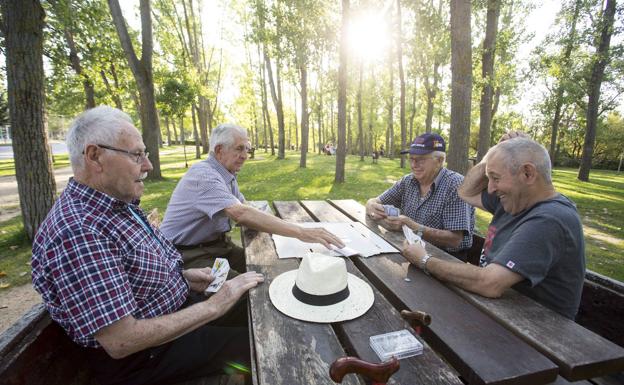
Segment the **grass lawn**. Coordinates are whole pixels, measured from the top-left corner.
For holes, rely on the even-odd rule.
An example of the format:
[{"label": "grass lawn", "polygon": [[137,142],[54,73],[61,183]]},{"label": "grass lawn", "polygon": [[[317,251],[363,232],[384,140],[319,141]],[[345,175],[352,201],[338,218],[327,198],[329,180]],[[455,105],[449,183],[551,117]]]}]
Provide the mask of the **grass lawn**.
[{"label": "grass lawn", "polygon": [[[249,159],[238,176],[241,189],[247,200],[291,200],[354,199],[363,203],[369,198],[380,194],[409,170],[399,168],[399,160],[379,159],[378,164],[372,164],[369,156],[361,163],[358,156],[347,156],[345,184],[334,185],[335,157],[309,154],[307,168],[300,170],[298,153],[288,152],[286,160],[278,160],[260,150],[256,152],[256,159]],[[624,175],[609,171],[592,170],[590,183],[586,183],[576,180],[576,169],[558,169],[553,173],[556,188],[576,202],[585,227],[587,264],[589,269],[624,282],[624,240],[621,235],[624,224]],[[24,284],[30,281],[30,245],[23,233],[20,217],[0,223],[0,276],[0,286]],[[161,165],[164,181],[146,181],[146,192],[142,199],[142,207],[147,211],[157,208],[162,217],[170,196],[177,182],[186,171],[182,147],[171,147],[161,151]],[[490,214],[477,209],[477,232],[484,234],[490,219]],[[194,147],[186,147],[189,159],[195,155]],[[197,161],[193,159],[189,165]]]},{"label": "grass lawn", "polygon": [[[14,159],[4,159],[0,161],[0,177],[5,176],[14,176],[15,174]],[[69,160],[68,154],[60,154],[54,155],[53,168],[55,169],[63,167],[66,167],[70,165]]]}]

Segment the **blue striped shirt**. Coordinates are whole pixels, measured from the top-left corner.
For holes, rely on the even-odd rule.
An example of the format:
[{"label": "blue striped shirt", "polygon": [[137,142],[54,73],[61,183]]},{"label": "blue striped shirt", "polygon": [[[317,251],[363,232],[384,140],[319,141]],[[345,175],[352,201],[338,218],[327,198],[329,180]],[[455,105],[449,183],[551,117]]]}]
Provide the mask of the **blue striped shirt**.
[{"label": "blue striped shirt", "polygon": [[212,156],[205,160],[194,164],[182,178],[173,192],[160,228],[167,238],[177,245],[193,245],[209,242],[218,238],[224,233],[231,229],[230,221],[223,210],[245,200],[239,189],[235,175],[230,172]]},{"label": "blue striped shirt", "polygon": [[472,234],[474,230],[475,218],[475,209],[460,198],[457,193],[457,189],[463,181],[463,176],[446,168],[442,168],[436,177],[429,191],[425,196],[421,196],[419,183],[412,174],[406,175],[392,187],[379,196],[382,203],[393,205],[400,208],[402,214],[425,226],[439,229],[455,231],[460,230],[465,232],[459,248],[446,248],[447,251],[457,251],[467,249],[472,245]]}]

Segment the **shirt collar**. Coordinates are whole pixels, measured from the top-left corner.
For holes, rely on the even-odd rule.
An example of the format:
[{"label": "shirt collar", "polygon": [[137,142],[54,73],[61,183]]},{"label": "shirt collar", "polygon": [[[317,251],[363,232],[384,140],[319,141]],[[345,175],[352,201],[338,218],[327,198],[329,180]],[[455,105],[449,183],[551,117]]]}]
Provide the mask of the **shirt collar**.
[{"label": "shirt collar", "polygon": [[140,203],[139,199],[134,200],[129,204],[125,202],[77,181],[72,177],[71,177],[66,188],[67,193],[75,195],[83,202],[87,205],[99,211],[111,210],[116,211],[124,210],[129,206],[138,207]]},{"label": "shirt collar", "polygon": [[233,180],[236,179],[236,175],[233,174],[224,167],[215,157],[211,155],[207,158],[206,162],[212,166],[218,173],[222,175],[226,182],[229,183]]}]

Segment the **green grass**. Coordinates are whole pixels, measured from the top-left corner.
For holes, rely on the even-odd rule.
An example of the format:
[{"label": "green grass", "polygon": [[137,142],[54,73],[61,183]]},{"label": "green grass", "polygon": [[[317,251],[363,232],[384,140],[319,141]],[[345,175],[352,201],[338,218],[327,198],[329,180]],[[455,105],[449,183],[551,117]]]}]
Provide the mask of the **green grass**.
[{"label": "green grass", "polygon": [[[15,176],[15,165],[13,159],[4,159],[0,161],[0,177],[5,176]],[[68,154],[59,154],[54,156],[53,168],[55,169],[64,167],[68,167],[70,165],[69,160]]]},{"label": "green grass", "polygon": [[[399,168],[399,160],[380,159],[378,164],[372,164],[369,156],[364,162],[359,162],[359,156],[347,156],[345,184],[334,185],[335,157],[309,154],[307,168],[299,169],[299,155],[288,151],[286,160],[278,160],[261,150],[256,152],[256,159],[249,159],[238,176],[241,189],[247,200],[291,200],[354,199],[363,203],[369,198],[380,194],[409,170]],[[576,202],[585,227],[587,264],[589,269],[624,282],[624,240],[621,235],[624,222],[624,176],[610,171],[592,170],[590,183],[577,181],[575,169],[557,169],[554,173],[555,184],[558,190]],[[0,270],[7,275],[0,279],[0,284],[15,286],[29,282],[30,276],[28,263],[30,256],[30,246],[24,235],[20,217],[0,223]],[[147,211],[157,208],[162,217],[170,196],[178,181],[186,171],[182,147],[173,147],[161,151],[161,167],[164,179],[160,181],[147,181],[146,192],[142,199],[142,207]],[[491,215],[477,209],[477,232],[485,234]],[[186,147],[190,165],[198,160],[193,159],[195,151],[193,147]]]}]

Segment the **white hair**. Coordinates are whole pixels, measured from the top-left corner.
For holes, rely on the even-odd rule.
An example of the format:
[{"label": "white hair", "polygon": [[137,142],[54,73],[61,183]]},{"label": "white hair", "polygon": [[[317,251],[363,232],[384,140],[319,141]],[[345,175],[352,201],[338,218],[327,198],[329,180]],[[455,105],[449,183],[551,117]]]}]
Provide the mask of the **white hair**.
[{"label": "white hair", "polygon": [[235,141],[235,136],[247,137],[247,133],[246,129],[234,124],[221,124],[213,129],[211,134],[209,143],[210,147],[209,152],[213,156],[216,146],[220,145],[233,146]]},{"label": "white hair", "polygon": [[132,120],[125,112],[109,106],[99,106],[94,108],[87,110],[74,119],[70,127],[66,136],[66,146],[67,144],[71,165],[74,170],[80,169],[84,166],[83,153],[87,144],[97,144],[114,145],[123,132],[124,126],[128,123],[132,124]]},{"label": "white hair", "polygon": [[500,142],[489,151],[499,153],[503,156],[503,162],[507,165],[507,169],[514,175],[518,173],[520,166],[524,163],[530,162],[535,166],[537,171],[542,177],[547,184],[552,184],[552,180],[551,171],[552,167],[549,155],[545,147],[531,139],[522,137],[518,137]]},{"label": "white hair", "polygon": [[442,163],[444,163],[446,159],[446,153],[442,151],[434,151],[431,153],[433,157],[438,159],[442,159]]}]

